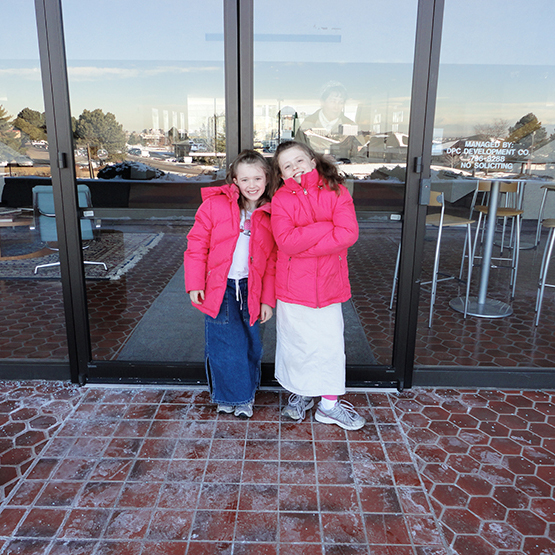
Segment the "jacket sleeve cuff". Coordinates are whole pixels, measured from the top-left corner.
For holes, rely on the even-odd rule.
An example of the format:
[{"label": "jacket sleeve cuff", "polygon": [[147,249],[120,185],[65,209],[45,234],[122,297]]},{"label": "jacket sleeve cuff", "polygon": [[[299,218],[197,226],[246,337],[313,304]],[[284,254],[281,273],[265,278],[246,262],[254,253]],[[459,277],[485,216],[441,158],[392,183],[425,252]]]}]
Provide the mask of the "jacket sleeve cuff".
[{"label": "jacket sleeve cuff", "polygon": [[266,304],[274,308],[276,303],[275,286],[275,279],[273,275],[266,275],[264,280],[263,287],[261,295],[261,303]]}]

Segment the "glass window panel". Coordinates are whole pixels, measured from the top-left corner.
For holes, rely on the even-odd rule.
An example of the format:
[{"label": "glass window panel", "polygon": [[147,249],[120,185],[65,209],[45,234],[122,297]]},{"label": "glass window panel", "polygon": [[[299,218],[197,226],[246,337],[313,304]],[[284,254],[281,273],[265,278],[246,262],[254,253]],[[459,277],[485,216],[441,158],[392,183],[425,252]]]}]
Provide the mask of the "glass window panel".
[{"label": "glass window panel", "polygon": [[[107,264],[107,272],[100,268],[87,269],[87,289],[93,358],[99,360],[200,361],[204,359],[204,315],[192,308],[184,289],[182,264],[187,235],[204,187],[223,183],[225,175],[225,124],[223,52],[223,6],[221,0],[212,0],[196,5],[180,0],[150,2],[93,0],[79,3],[64,1],[63,5],[72,117],[75,122],[75,150],[78,180],[90,187],[99,234],[96,259]],[[83,25],[88,18],[94,19],[95,25]]]},{"label": "glass window panel", "polygon": [[[552,330],[546,317],[537,328],[534,324],[534,305],[547,228],[542,231],[539,245],[536,238],[541,200],[546,187],[555,180],[554,134],[555,128],[555,47],[550,38],[550,23],[555,15],[555,6],[542,0],[534,0],[523,6],[496,0],[460,2],[446,0],[432,156],[432,189],[444,191],[448,215],[473,219],[472,233],[477,239],[470,289],[469,317],[463,318],[466,295],[467,265],[460,274],[466,229],[446,229],[443,237],[439,271],[441,277],[455,277],[438,284],[432,326],[428,328],[431,293],[429,287],[422,291],[416,353],[416,365],[517,366],[553,366]],[[424,280],[431,279],[437,232],[430,227],[423,264]],[[511,214],[521,212],[519,224],[515,218],[493,220],[476,233],[477,219],[502,209]],[[479,208],[472,210],[474,194],[479,181],[483,189],[502,190],[497,194],[479,192],[476,202]],[[543,217],[555,216],[555,198],[548,197]],[[553,297],[548,296],[544,302],[547,316]],[[503,192],[505,187],[515,187],[516,193]]]},{"label": "glass window panel", "polygon": [[1,344],[0,356],[4,359],[33,359],[66,360],[68,355],[59,266],[42,266],[57,263],[55,217],[35,217],[33,209],[33,189],[37,186],[51,188],[48,142],[45,120],[34,6],[32,1],[10,1],[3,11],[3,29],[0,40],[0,285],[2,292],[0,299]]},{"label": "glass window panel", "polygon": [[255,1],[254,48],[254,144],[269,157],[280,142],[292,139],[308,143],[316,152],[332,156],[346,178],[346,185],[353,196],[360,223],[360,239],[349,251],[350,278],[353,288],[353,301],[346,304],[347,361],[351,364],[391,364],[394,318],[389,306],[394,267],[401,231],[400,220],[404,199],[417,2],[411,0],[371,1],[350,0],[338,7],[315,0],[300,3],[288,0],[279,3]]}]

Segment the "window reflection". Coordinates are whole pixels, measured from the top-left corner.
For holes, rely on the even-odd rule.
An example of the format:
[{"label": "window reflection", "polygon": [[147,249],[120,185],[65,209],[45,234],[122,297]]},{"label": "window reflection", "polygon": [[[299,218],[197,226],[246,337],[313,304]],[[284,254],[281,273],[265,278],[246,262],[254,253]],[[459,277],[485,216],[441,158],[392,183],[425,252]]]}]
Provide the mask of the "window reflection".
[{"label": "window reflection", "polygon": [[2,326],[0,358],[5,359],[37,359],[63,360],[68,358],[67,342],[59,268],[52,269],[47,276],[41,266],[59,261],[55,243],[51,243],[42,233],[35,215],[33,189],[38,186],[51,187],[51,174],[49,160],[48,139],[44,109],[34,5],[31,1],[10,1],[3,4],[3,28],[0,37],[0,287],[0,321]]},{"label": "window reflection", "polygon": [[[74,123],[76,173],[83,179],[117,179],[132,180],[139,186],[131,186],[129,202],[119,208],[159,209],[196,208],[200,202],[200,188],[211,181],[220,181],[225,167],[225,117],[223,61],[223,13],[221,1],[211,0],[200,9],[193,8],[181,0],[167,0],[163,4],[123,1],[100,3],[88,0],[79,4],[63,2],[71,107]],[[91,13],[103,12],[100,24],[84,28],[82,24],[83,4],[89,6]]]},{"label": "window reflection", "polygon": [[[445,7],[432,152],[431,188],[444,193],[449,213],[473,220],[474,256],[475,260],[470,287],[470,316],[465,319],[451,308],[460,309],[466,285],[458,279],[446,281],[438,287],[433,329],[427,329],[424,318],[428,296],[421,297],[422,316],[417,338],[416,364],[431,365],[546,366],[545,357],[537,345],[551,345],[552,330],[534,328],[534,304],[547,231],[541,227],[542,219],[555,215],[555,199],[551,198],[543,207],[541,200],[555,181],[555,73],[553,63],[555,48],[549,37],[554,10],[551,4],[535,0],[527,3],[525,9],[515,3],[496,0],[459,2],[448,0]],[[442,272],[459,278],[465,276],[460,271],[464,250],[464,235],[446,238],[441,258]],[[479,218],[486,215],[489,223],[477,230]],[[529,40],[523,31],[534,27],[534,40]],[[430,268],[430,257],[424,252],[423,269]],[[480,20],[474,17],[475,9],[481,13]],[[511,346],[503,339],[511,337]]]},{"label": "window reflection", "polygon": [[254,3],[254,145],[270,157],[281,142],[293,139],[308,144],[316,151],[334,160],[345,179],[345,184],[352,196],[361,226],[359,240],[349,251],[349,273],[354,295],[345,306],[346,351],[348,364],[390,364],[395,314],[388,310],[389,291],[400,237],[400,214],[403,210],[417,3],[411,0],[375,1],[352,1],[340,8],[315,0],[307,0],[301,3],[289,0],[274,4],[260,0]]},{"label": "window reflection", "polygon": [[[101,219],[98,236],[98,260],[107,264],[107,272],[87,279],[87,298],[93,360],[203,362],[204,324],[198,320],[184,289],[183,256],[192,219],[200,203],[203,188],[223,183],[225,176],[225,134],[223,8],[222,0],[210,0],[195,6],[181,0],[154,2],[84,0],[79,3],[63,0],[63,7],[78,183],[90,187],[95,218]],[[83,4],[96,13],[102,6],[102,16],[96,25],[82,26]]]},{"label": "window reflection", "polygon": [[[346,10],[323,9],[320,2],[309,0],[299,9],[298,3],[287,0],[274,7],[263,1],[255,2],[254,138],[256,147],[268,155],[272,154],[280,142],[292,139],[309,144],[315,151],[329,156],[340,166],[359,212],[402,212],[409,123],[416,8],[416,3],[409,0],[397,0],[393,2],[351,2]],[[292,18],[286,15],[300,12],[299,16]]]}]

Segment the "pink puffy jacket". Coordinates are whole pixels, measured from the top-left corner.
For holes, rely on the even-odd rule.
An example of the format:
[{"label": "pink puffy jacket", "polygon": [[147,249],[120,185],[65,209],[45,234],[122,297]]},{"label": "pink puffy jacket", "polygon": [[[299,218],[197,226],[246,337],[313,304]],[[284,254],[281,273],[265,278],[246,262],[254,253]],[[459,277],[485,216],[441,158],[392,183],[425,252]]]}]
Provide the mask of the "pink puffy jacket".
[{"label": "pink puffy jacket", "polygon": [[272,228],[278,249],[276,271],[276,297],[282,301],[317,308],[348,300],[352,296],[348,276],[347,249],[358,240],[358,226],[352,198],[345,187],[340,186],[340,195],[326,188],[315,169],[309,173],[302,175],[301,185],[290,177],[272,198]]},{"label": "pink puffy jacket", "polygon": [[[238,203],[239,191],[234,183],[221,186],[202,189],[203,202],[196,213],[194,225],[188,235],[188,246],[184,254],[185,280],[186,291],[201,290],[205,291],[205,300],[201,305],[192,305],[213,318],[218,315],[227,284],[227,278],[240,231],[240,211]],[[251,218],[251,234],[249,245],[248,305],[251,325],[259,318],[261,302],[275,307],[275,264],[276,250],[270,224],[270,204],[267,203],[254,211]]]}]

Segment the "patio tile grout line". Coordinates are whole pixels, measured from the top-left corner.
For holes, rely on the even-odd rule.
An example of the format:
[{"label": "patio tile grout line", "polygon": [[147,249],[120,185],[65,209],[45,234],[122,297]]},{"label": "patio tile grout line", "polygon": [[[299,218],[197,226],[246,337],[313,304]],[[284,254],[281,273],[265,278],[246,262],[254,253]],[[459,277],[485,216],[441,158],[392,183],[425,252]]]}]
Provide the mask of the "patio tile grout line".
[{"label": "patio tile grout line", "polygon": [[[409,439],[400,420],[399,415],[396,409],[394,400],[391,395],[392,394],[387,393],[388,400],[396,421],[403,436],[406,447],[418,476],[418,480],[420,484],[420,488],[425,496],[428,506],[430,512],[429,513],[433,519],[436,529],[443,543],[443,547],[447,549],[448,553],[452,552],[450,544],[447,540],[443,531],[443,527],[441,523],[440,516],[437,515],[428,490],[422,479],[422,473],[418,466],[418,460],[415,451],[412,447]],[[410,526],[407,526],[411,539],[411,545],[414,545],[414,540]],[[401,506],[404,515],[404,510],[401,504]],[[398,487],[396,483],[396,491]]]},{"label": "patio tile grout line", "polygon": [[[353,479],[354,487],[356,493],[359,513],[365,538],[365,544],[369,550],[370,542],[368,534],[361,497],[362,484],[359,481],[358,477],[356,476],[354,464],[355,460],[353,443],[349,436],[348,432],[345,432],[346,438],[347,446]],[[376,432],[377,428],[367,393],[365,391],[364,396],[366,400],[366,405],[365,409],[371,409],[368,411],[372,416],[372,425],[376,426]],[[370,424],[368,421],[366,425]]]},{"label": "patio tile grout line", "polygon": [[[171,454],[168,458],[168,468],[163,482],[162,481],[154,503],[153,502],[150,518],[144,535],[140,541],[141,549],[141,554],[146,548],[145,541],[148,541],[148,536],[151,528],[152,522],[157,510],[159,501],[164,488],[164,484],[166,484],[169,471],[177,446],[177,440]],[[163,394],[161,396],[157,406],[157,410],[151,415],[151,424],[143,439],[143,447],[147,438],[148,440],[148,435],[153,426],[156,421],[156,416],[167,394],[167,389],[162,389]],[[129,473],[123,484],[120,493],[120,499],[125,487]],[[141,453],[139,448],[137,456]],[[183,422],[181,422],[181,428],[183,428]],[[100,549],[99,545],[96,549]],[[192,402],[189,399],[189,404]],[[190,406],[187,412],[189,412]],[[118,505],[115,504],[114,507]],[[104,531],[105,534],[106,529]]]},{"label": "patio tile grout line", "polygon": [[246,439],[248,435],[248,428],[249,422],[247,422],[245,430],[245,435],[243,449],[243,454],[241,467],[240,480],[238,486],[238,495],[235,510],[235,517],[234,528],[232,536],[231,545],[231,553],[233,554],[237,540],[237,532],[239,516],[239,510],[243,485],[243,477],[245,465],[246,443]]},{"label": "patio tile grout line", "polygon": [[325,533],[322,515],[322,507],[320,483],[318,467],[318,458],[316,446],[316,436],[314,432],[314,413],[317,408],[317,401],[315,400],[314,406],[308,416],[310,418],[311,434],[311,439],[313,455],[313,460],[315,475],[315,482],[317,494],[317,505],[321,548],[322,554],[325,555]]},{"label": "patio tile grout line", "polygon": [[[204,468],[199,485],[199,490],[197,494],[195,508],[193,512],[192,520],[188,535],[187,536],[187,544],[185,553],[188,553],[191,548],[191,542],[195,540],[192,537],[195,527],[199,510],[199,505],[205,483],[205,479],[213,443],[218,420],[219,420],[219,416],[217,415],[211,434],[209,446],[206,457],[207,457],[204,464]],[[196,394],[193,398],[192,403],[191,410],[195,404]],[[199,422],[196,419],[195,422]]]},{"label": "patio tile grout line", "polygon": [[[148,419],[150,423],[144,433],[140,436],[141,444],[138,448],[134,456],[129,458],[130,468],[126,475],[121,481],[121,488],[111,507],[107,508],[108,516],[105,523],[96,540],[97,544],[93,553],[97,553],[100,551],[102,544],[106,541],[110,542],[111,540],[105,536],[106,532],[113,520],[113,518],[117,511],[118,502],[122,497],[126,487],[129,482],[129,477],[135,465],[139,459],[139,455],[143,445],[146,440],[155,420],[155,416],[162,402],[165,392],[157,403],[157,409]],[[134,393],[132,398],[126,401],[127,405],[131,404],[137,393],[142,390],[138,389]],[[110,437],[112,440],[115,439],[115,434],[118,426],[116,426],[113,433]],[[122,439],[138,439],[139,436],[135,437],[125,437]],[[108,391],[119,388],[102,388]],[[138,418],[137,421],[148,420],[145,418]],[[165,391],[161,388],[153,388],[159,390]],[[99,387],[94,387],[94,389],[102,389]],[[150,405],[153,403],[140,403]],[[120,537],[115,541],[121,541]],[[136,543],[142,543],[143,539]],[[121,416],[117,419],[121,421]],[[127,408],[126,413],[129,412]]]}]

